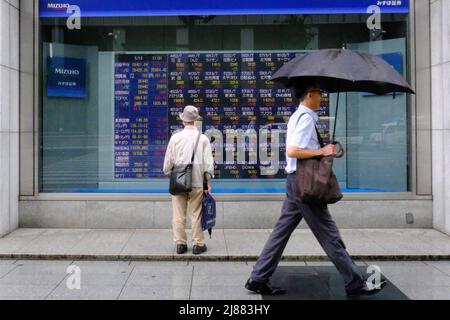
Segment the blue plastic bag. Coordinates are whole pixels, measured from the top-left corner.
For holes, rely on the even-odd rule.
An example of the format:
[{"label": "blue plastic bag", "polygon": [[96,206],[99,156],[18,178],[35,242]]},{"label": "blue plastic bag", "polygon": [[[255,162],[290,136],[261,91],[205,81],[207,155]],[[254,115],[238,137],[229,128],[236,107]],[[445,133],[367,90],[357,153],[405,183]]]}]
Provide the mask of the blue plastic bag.
[{"label": "blue plastic bag", "polygon": [[212,228],[215,227],[216,223],[216,203],[214,198],[207,192],[205,192],[202,202],[202,209],[201,213],[202,219],[202,227],[203,231],[209,230],[208,231],[211,238],[212,232]]}]

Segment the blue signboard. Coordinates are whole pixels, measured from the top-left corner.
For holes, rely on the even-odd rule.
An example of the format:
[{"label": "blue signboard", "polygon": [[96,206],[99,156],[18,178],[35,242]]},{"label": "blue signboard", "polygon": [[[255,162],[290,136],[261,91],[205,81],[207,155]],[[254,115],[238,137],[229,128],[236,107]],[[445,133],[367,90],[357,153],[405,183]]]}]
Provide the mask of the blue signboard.
[{"label": "blue signboard", "polygon": [[86,98],[86,60],[73,58],[59,57],[47,57],[47,70],[48,74],[47,79],[47,97],[53,97],[78,98]]},{"label": "blue signboard", "polygon": [[379,56],[395,69],[399,74],[403,75],[403,54],[400,52],[396,52],[392,53],[388,53],[379,55]]},{"label": "blue signboard", "polygon": [[369,6],[376,5],[380,7],[382,13],[409,13],[409,0],[282,0],[229,0],[225,1],[205,0],[173,0],[169,1],[129,0],[125,2],[120,0],[40,0],[40,17],[68,17],[67,8],[71,5],[76,5],[80,7],[82,17],[148,16],[181,16],[204,15],[239,15],[262,14],[365,14]]}]

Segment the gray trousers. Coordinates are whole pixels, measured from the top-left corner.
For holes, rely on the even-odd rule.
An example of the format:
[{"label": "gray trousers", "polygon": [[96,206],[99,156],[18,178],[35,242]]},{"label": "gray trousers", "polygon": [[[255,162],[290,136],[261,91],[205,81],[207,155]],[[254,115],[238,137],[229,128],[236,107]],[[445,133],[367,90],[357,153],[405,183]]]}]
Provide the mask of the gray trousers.
[{"label": "gray trousers", "polygon": [[292,233],[297,227],[303,218],[304,218],[316,238],[330,259],[343,277],[347,289],[354,289],[360,287],[364,281],[363,276],[354,263],[347,251],[338,229],[330,214],[327,206],[319,206],[302,203],[302,200],[296,196],[295,189],[295,174],[289,174],[287,181],[287,198],[283,205],[282,214],[267,242],[255,266],[251,275],[251,279],[255,281],[267,281],[274,273],[282,256],[283,252]]}]

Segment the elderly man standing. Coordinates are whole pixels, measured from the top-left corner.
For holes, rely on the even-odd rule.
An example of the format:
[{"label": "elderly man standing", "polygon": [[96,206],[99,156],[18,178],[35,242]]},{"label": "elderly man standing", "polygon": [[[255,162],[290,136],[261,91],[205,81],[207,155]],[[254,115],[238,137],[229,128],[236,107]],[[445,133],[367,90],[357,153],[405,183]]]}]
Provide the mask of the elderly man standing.
[{"label": "elderly man standing", "polygon": [[192,153],[195,153],[192,171],[192,191],[187,194],[172,196],[173,218],[172,222],[174,239],[176,244],[177,254],[182,254],[186,253],[188,249],[187,244],[186,223],[187,209],[190,208],[192,212],[191,223],[192,221],[192,228],[193,254],[197,255],[207,251],[201,223],[201,211],[204,192],[204,179],[207,179],[208,192],[211,192],[211,178],[214,174],[214,162],[210,143],[209,139],[195,128],[195,122],[200,118],[198,109],[193,106],[187,106],[184,111],[180,116],[185,129],[175,134],[171,138],[166,152],[164,164],[164,174],[169,175],[174,167],[191,164]]}]

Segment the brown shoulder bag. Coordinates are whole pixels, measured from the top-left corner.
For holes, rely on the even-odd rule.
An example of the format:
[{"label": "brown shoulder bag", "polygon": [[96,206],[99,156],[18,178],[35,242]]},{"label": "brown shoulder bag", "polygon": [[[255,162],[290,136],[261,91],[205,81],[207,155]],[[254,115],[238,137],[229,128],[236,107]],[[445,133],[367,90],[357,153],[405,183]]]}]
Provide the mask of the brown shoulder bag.
[{"label": "brown shoulder bag", "polygon": [[[343,198],[338,181],[332,169],[334,160],[334,158],[341,158],[344,156],[345,152],[342,146],[339,142],[334,142],[332,143],[339,146],[339,152],[335,157],[331,156],[325,157],[306,159],[298,159],[297,164],[296,181],[297,193],[304,203],[319,205],[335,204]],[[324,146],[323,140],[316,126],[316,132],[320,144],[323,149]],[[299,117],[298,123],[304,114]]]}]

